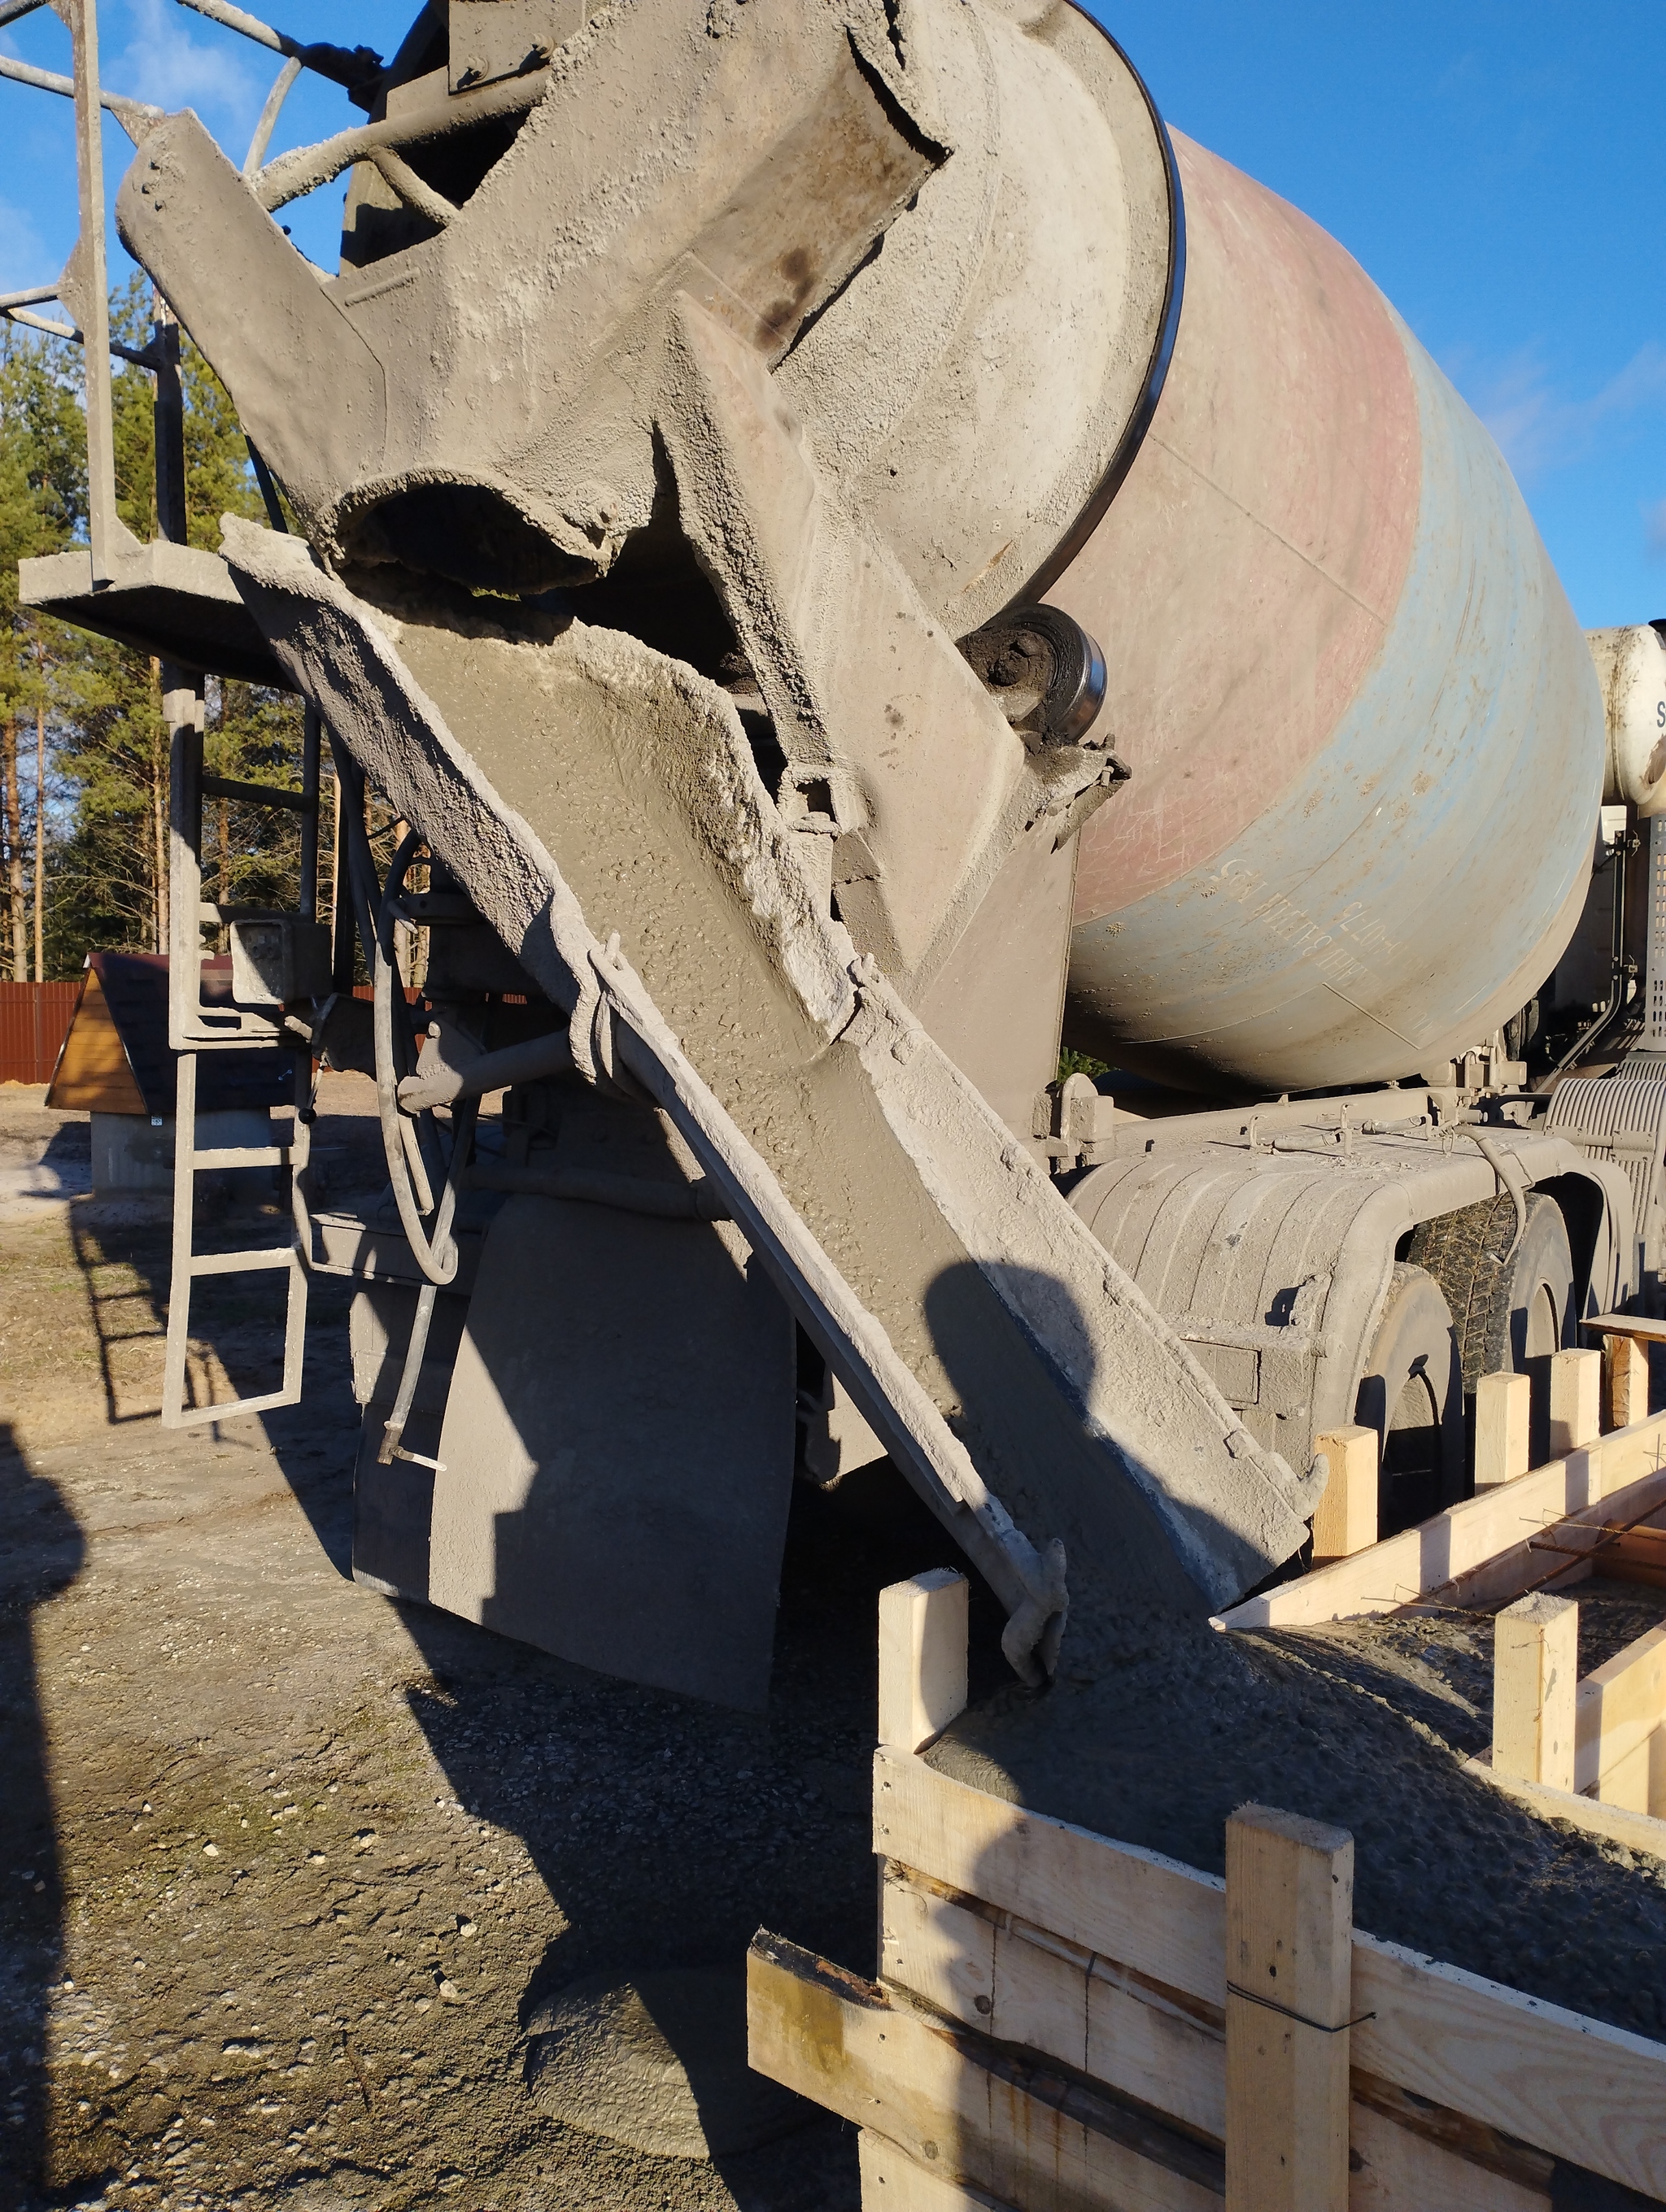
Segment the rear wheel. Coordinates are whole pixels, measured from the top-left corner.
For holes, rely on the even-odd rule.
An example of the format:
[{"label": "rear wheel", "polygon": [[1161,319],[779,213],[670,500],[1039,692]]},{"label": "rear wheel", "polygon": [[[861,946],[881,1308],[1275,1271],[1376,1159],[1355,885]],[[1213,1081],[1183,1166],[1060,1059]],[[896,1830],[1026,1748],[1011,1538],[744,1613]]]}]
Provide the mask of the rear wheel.
[{"label": "rear wheel", "polygon": [[1420,1266],[1397,1263],[1357,1395],[1355,1419],[1377,1430],[1379,1442],[1379,1535],[1389,1534],[1428,1517],[1460,1492],[1464,1462],[1462,1374],[1456,1336],[1447,1302],[1432,1275]]},{"label": "rear wheel", "polygon": [[1471,1400],[1481,1376],[1502,1370],[1526,1373],[1533,1384],[1529,1458],[1536,1466],[1548,1458],[1549,1361],[1552,1354],[1573,1340],[1576,1321],[1572,1258],[1565,1219],[1556,1201],[1540,1194],[1528,1194],[1526,1227],[1516,1243],[1517,1219],[1513,1200],[1505,1194],[1420,1225],[1411,1240],[1408,1258],[1432,1275],[1445,1295],[1458,1335],[1465,1396]]}]

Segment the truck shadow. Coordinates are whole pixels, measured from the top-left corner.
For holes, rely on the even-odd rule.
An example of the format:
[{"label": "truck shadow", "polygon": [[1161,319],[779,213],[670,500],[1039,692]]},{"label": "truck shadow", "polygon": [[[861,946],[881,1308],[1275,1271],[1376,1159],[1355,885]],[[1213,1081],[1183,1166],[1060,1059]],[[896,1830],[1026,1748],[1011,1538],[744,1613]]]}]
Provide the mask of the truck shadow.
[{"label": "truck shadow", "polygon": [[0,1708],[4,1713],[4,1784],[0,1789],[0,1998],[9,2016],[7,2044],[21,2069],[4,2083],[5,2109],[0,2115],[0,2209],[17,2212],[32,2202],[48,2179],[50,2113],[46,2062],[52,1994],[63,1976],[64,1941],[61,1856],[41,1700],[33,1614],[76,1579],[86,1553],[82,1529],[53,1483],[33,1471],[9,1424],[0,1421]]},{"label": "truck shadow", "polygon": [[[518,1834],[568,1925],[530,1966],[520,2003],[536,2097],[539,2025],[550,2002],[579,1980],[685,1969],[733,1974],[733,2045],[741,2045],[745,1947],[760,1924],[806,1929],[835,1955],[871,1959],[875,1941],[870,1797],[878,1688],[873,1621],[879,1589],[925,1563],[956,1564],[956,1547],[886,1463],[843,1501],[797,1485],[787,1540],[769,1708],[761,1716],[734,1711],[605,1678],[415,1603],[401,1604],[402,1618],[429,1664],[429,1678],[406,1695],[465,1814]],[[797,2136],[712,2161],[742,2207],[855,2206],[854,2133],[806,2106],[802,2121],[820,2132],[816,2144]],[[700,2097],[714,2031],[668,2014],[657,2021]],[[1000,1609],[981,1590],[974,1611],[978,1680],[1006,1670],[999,1652]],[[669,2201],[675,2201],[681,2160],[664,2160]]]},{"label": "truck shadow", "polygon": [[[113,1429],[156,1420],[160,1406],[161,1352],[166,1337],[170,1293],[171,1227],[155,1208],[92,1202],[70,1209],[70,1238],[97,1351],[107,1425]],[[309,1282],[305,1401],[301,1407],[272,1409],[261,1417],[266,1437],[318,1541],[338,1574],[351,1575],[351,1461],[357,1426],[346,1343],[346,1317],[352,1286],[333,1277],[316,1275]],[[240,1279],[221,1278],[217,1302],[195,1311],[186,1385],[192,1402],[205,1404],[230,1383],[248,1391],[274,1387],[282,1373],[282,1290],[271,1278],[255,1279],[249,1291],[224,1289]],[[276,1241],[274,1218],[228,1217],[198,1234],[201,1248]]]},{"label": "truck shadow", "polygon": [[70,1207],[70,1237],[97,1347],[107,1422],[112,1427],[154,1418],[158,1409],[154,1393],[147,1388],[148,1367],[143,1353],[131,1354],[123,1348],[132,1345],[158,1350],[165,1338],[169,1258],[167,1224],[149,1216],[154,1209],[112,1208],[84,1200]]}]

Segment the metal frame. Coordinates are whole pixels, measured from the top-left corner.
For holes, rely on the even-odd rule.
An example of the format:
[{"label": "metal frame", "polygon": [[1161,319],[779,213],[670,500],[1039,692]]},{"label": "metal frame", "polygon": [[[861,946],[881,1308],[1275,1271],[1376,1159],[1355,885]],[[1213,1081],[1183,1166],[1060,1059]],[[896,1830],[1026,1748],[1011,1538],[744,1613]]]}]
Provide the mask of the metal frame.
[{"label": "metal frame", "polygon": [[[291,1142],[264,1146],[198,1149],[196,1143],[198,1052],[185,1051],[177,1060],[175,1159],[171,1276],[161,1421],[170,1430],[197,1426],[300,1402],[302,1389],[308,1285],[307,1255],[311,1234],[303,1180],[310,1162],[311,1132],[304,1096],[307,1075],[298,1063]],[[200,1277],[280,1270],[288,1273],[283,1376],[278,1389],[217,1404],[191,1407],[185,1401],[192,1282]],[[265,1166],[283,1168],[289,1174],[295,1233],[288,1245],[199,1255],[193,1249],[194,1178],[199,1171]]]},{"label": "metal frame", "polygon": [[[310,1054],[285,1028],[283,1012],[203,1005],[201,925],[260,919],[317,922],[321,726],[314,710],[305,710],[301,791],[207,775],[203,768],[204,683],[200,672],[164,661],[161,680],[170,750],[168,1044],[178,1055],[172,1261],[161,1419],[167,1428],[186,1428],[297,1402],[301,1395],[311,1232],[306,1181],[311,1155]],[[101,88],[95,0],[52,0],[71,32],[74,73],[68,78],[0,56],[0,75],[74,100],[80,231],[77,246],[58,281],[0,296],[0,316],[83,345],[88,468],[88,536],[93,586],[113,584],[141,546],[117,511],[111,379],[112,354],[154,374],[157,518],[163,540],[187,543],[183,412],[178,323],[161,307],[148,349],[133,349],[110,336],[101,116],[109,108],[137,143],[161,112]],[[278,1389],[216,1406],[186,1405],[192,1283],[199,1277],[282,1270],[288,1275],[283,1382]],[[300,901],[295,910],[243,908],[202,900],[202,800],[207,796],[292,809],[301,816]],[[296,1054],[289,1140],[264,1146],[199,1148],[197,1139],[198,1062],[202,1053],[279,1046]],[[284,1246],[198,1255],[192,1240],[196,1177],[204,1171],[275,1167],[285,1173],[294,1231]],[[374,54],[303,45],[221,0],[183,0],[202,13],[287,57],[258,122],[246,166],[259,166],[284,98],[304,65],[353,88],[382,68]],[[34,11],[43,0],[0,0],[0,27]],[[29,311],[56,299],[75,319],[64,325]]]}]

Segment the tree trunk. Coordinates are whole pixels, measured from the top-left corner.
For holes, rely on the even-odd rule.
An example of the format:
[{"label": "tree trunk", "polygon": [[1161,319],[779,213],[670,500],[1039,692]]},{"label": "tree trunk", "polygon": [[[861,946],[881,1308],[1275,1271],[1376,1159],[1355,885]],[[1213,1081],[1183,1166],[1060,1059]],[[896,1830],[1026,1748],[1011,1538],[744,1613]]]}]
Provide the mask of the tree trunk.
[{"label": "tree trunk", "polygon": [[45,833],[46,816],[46,749],[44,701],[38,700],[36,713],[36,769],[33,907],[34,968],[36,981],[45,981],[44,937]]},{"label": "tree trunk", "polygon": [[9,715],[4,726],[3,784],[6,821],[6,884],[11,939],[11,975],[15,981],[27,981],[28,973],[27,919],[18,769],[17,721],[15,715]]}]

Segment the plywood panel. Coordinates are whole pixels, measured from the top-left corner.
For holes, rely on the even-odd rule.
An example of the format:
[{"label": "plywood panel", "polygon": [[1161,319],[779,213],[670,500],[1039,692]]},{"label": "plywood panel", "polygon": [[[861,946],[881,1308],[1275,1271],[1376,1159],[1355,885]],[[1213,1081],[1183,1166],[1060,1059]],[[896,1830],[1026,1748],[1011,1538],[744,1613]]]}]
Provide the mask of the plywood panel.
[{"label": "plywood panel", "polygon": [[88,969],[46,1103],[54,1110],[88,1110],[122,1114],[144,1115],[146,1106],[96,974]]}]

